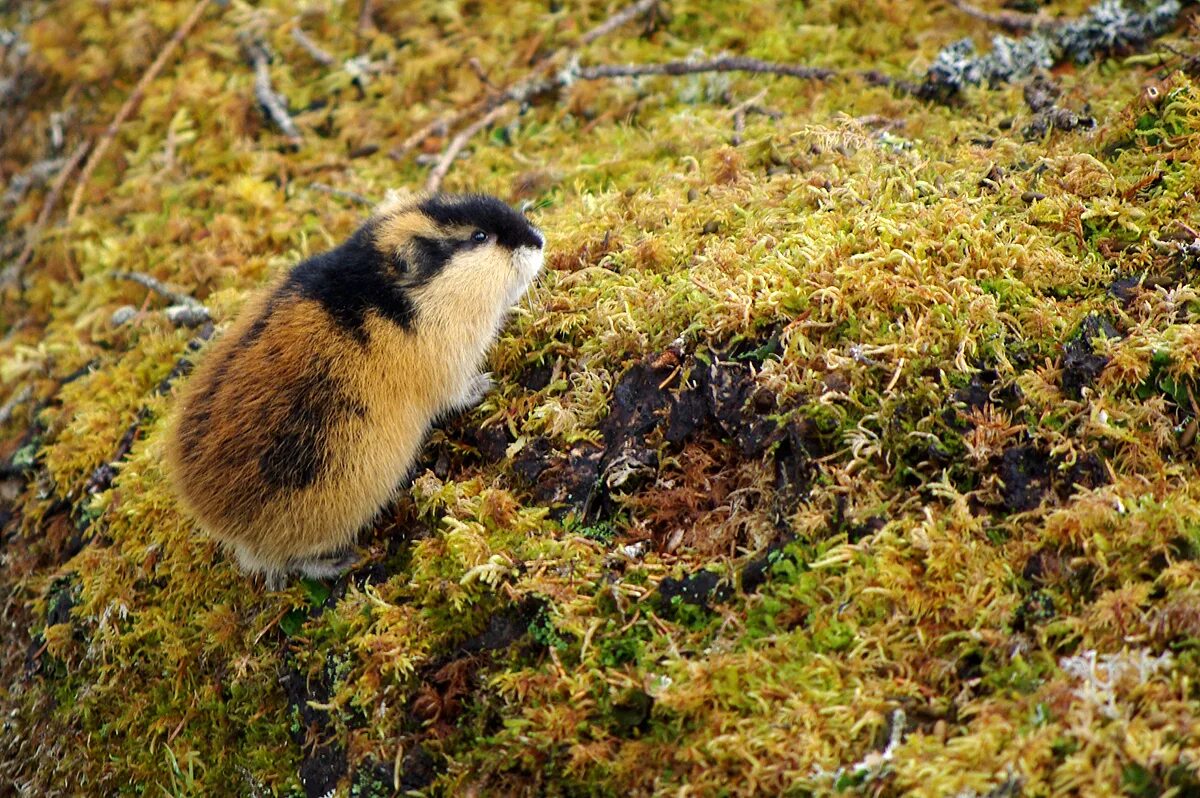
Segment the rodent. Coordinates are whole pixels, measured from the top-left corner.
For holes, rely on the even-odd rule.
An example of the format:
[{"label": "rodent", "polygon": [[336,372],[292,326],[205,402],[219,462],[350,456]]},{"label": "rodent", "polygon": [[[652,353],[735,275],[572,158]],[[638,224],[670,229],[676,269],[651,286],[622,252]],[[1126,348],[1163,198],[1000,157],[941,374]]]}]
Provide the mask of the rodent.
[{"label": "rodent", "polygon": [[303,261],[247,302],[226,333],[212,346],[182,390],[167,433],[167,472],[183,505],[203,529],[233,551],[243,570],[265,575],[268,587],[280,587],[290,573],[328,579],[352,567],[357,534],[393,499],[420,452],[432,424],[442,415],[475,406],[492,384],[480,367],[509,309],[520,299],[542,268],[544,237],[525,216],[491,196],[434,194],[386,201],[350,238],[336,248]]}]

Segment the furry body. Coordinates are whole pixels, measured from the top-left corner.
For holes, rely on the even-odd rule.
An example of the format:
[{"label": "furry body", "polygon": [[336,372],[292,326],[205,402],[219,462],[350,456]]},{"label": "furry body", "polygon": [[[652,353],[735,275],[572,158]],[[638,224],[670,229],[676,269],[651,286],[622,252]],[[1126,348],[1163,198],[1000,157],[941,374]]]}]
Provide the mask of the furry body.
[{"label": "furry body", "polygon": [[189,380],[172,423],[167,462],[178,496],[205,530],[233,549],[244,570],[265,573],[272,584],[293,570],[321,578],[344,570],[358,532],[391,500],[416,458],[432,423],[438,416],[476,404],[491,382],[478,371],[506,313],[541,269],[543,238],[520,214],[488,196],[438,196],[386,205],[341,246],[303,262],[249,302]]}]

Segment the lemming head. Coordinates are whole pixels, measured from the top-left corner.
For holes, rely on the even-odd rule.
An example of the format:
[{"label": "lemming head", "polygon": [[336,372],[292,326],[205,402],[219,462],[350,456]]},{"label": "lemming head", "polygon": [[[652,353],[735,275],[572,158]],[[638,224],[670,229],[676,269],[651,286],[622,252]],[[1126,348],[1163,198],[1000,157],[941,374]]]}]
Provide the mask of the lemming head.
[{"label": "lemming head", "polygon": [[[401,280],[414,288],[422,288],[443,278],[461,278],[464,272],[476,271],[480,279],[496,276],[501,277],[506,301],[510,304],[519,298],[542,267],[544,239],[540,231],[522,214],[496,198],[480,194],[450,195],[440,194],[406,201],[397,201],[381,209],[377,217],[375,237],[377,248],[388,258]],[[504,275],[492,275],[495,269],[506,270]]]}]

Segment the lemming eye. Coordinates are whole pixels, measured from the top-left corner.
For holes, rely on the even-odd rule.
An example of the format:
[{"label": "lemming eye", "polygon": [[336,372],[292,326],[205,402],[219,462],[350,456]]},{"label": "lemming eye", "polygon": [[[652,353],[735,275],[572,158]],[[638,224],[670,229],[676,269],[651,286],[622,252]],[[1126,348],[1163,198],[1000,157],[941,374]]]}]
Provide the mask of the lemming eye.
[{"label": "lemming eye", "polygon": [[486,241],[488,237],[487,233],[481,230],[476,230],[472,235],[472,240],[477,243],[482,243]]}]

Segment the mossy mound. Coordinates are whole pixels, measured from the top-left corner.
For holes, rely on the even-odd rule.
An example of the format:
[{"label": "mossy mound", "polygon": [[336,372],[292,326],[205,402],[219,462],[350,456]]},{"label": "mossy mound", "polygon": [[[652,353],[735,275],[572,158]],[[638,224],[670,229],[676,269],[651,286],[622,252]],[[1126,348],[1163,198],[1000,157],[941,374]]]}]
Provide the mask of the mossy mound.
[{"label": "mossy mound", "polygon": [[[1060,63],[1051,78],[913,91],[945,46],[992,35],[987,25],[938,2],[791,4],[674,0],[577,50],[582,63],[648,62],[725,53],[889,75],[894,85],[853,76],[819,82],[744,73],[586,81],[540,95],[471,142],[444,186],[530,201],[549,242],[548,272],[516,314],[490,358],[499,385],[480,408],[437,429],[409,488],[361,542],[365,562],[345,579],[269,592],[249,581],[179,513],[162,475],[163,422],[175,388],[250,292],[278,271],[348,235],[366,211],[351,195],[418,187],[454,130],[436,130],[413,151],[388,154],[428,121],[526,77],[537,62],[569,67],[569,48],[616,9],[603,3],[395,3],[361,14],[355,2],[212,4],[154,81],[67,215],[76,180],[55,197],[53,160],[100,136],[193,4],[75,1],[0,6],[9,111],[0,124],[0,170],[11,179],[0,209],[0,254],[15,263],[46,203],[45,225],[20,280],[4,287],[0,333],[0,592],[6,643],[0,662],[0,783],[17,794],[666,795],[909,795],[1196,794],[1200,785],[1200,480],[1196,460],[1200,366],[1200,207],[1200,48],[1181,19],[1161,48],[1120,40],[1086,64]],[[269,72],[303,136],[294,146],[262,114],[243,50],[249,37],[273,54]],[[215,328],[173,326],[162,298],[112,274],[141,271],[186,291],[210,308]],[[297,28],[334,58],[324,65],[293,35]],[[1080,16],[1087,4],[1070,1],[1052,15]]]}]

